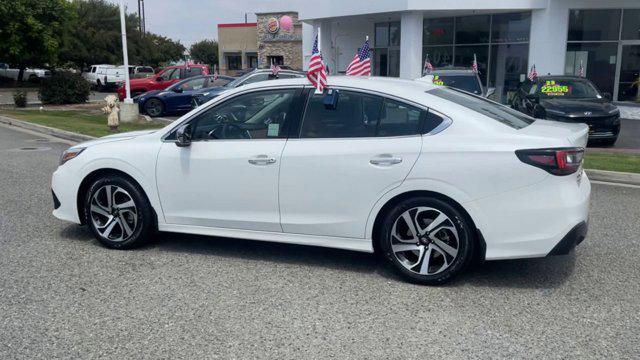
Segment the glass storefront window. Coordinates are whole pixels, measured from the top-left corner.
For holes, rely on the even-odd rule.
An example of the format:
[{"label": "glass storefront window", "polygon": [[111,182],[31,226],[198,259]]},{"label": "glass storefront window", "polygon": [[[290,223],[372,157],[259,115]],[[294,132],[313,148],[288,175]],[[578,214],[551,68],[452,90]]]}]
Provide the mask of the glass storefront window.
[{"label": "glass storefront window", "polygon": [[440,67],[453,65],[453,46],[431,46],[427,47],[423,47],[423,59],[422,63],[423,65],[427,55],[429,56],[429,59],[432,65],[437,68]]},{"label": "glass storefront window", "polygon": [[640,45],[623,45],[622,48],[620,73],[619,75],[618,98],[619,101],[636,101],[640,102]]},{"label": "glass storefront window", "polygon": [[571,10],[569,16],[569,26],[568,41],[595,41],[618,40],[619,36],[619,32],[621,9],[603,9],[601,10]]},{"label": "glass storefront window", "polygon": [[440,18],[436,19],[425,19],[423,26],[423,45],[444,45],[453,44],[453,30],[454,18]]},{"label": "glass storefront window", "polygon": [[392,46],[400,46],[400,23],[398,22],[393,22],[389,24],[389,45]]},{"label": "glass storefront window", "polygon": [[580,59],[586,72],[586,77],[594,83],[603,92],[613,93],[617,59],[618,42],[611,42],[609,43],[568,43],[567,48],[565,71],[565,75],[576,75],[580,65]]},{"label": "glass storefront window", "polygon": [[492,24],[492,31],[491,42],[494,43],[519,42],[529,42],[531,19],[531,14],[527,12],[525,13],[517,13],[499,14],[493,15]]},{"label": "glass storefront window", "polygon": [[640,9],[625,9],[624,12],[623,19],[622,40],[635,40],[640,39]]},{"label": "glass storefront window", "polygon": [[375,47],[385,47],[389,45],[389,28],[388,23],[378,23],[376,24],[375,25],[375,37],[374,41]]},{"label": "glass storefront window", "polygon": [[489,37],[491,17],[490,15],[479,15],[477,16],[473,16],[457,17],[455,21],[455,44],[464,44],[489,43]]},{"label": "glass storefront window", "polygon": [[400,69],[400,50],[399,50],[401,34],[400,22],[375,23],[375,38],[374,43],[376,48],[372,49],[373,55],[373,63],[374,74],[378,76],[387,76],[398,77]]},{"label": "glass storefront window", "polygon": [[457,66],[471,69],[475,53],[477,59],[479,72],[478,74],[482,82],[482,84],[486,86],[487,82],[487,71],[488,57],[489,45],[472,45],[468,46],[456,46],[454,58],[454,66]]},{"label": "glass storefront window", "polygon": [[496,87],[495,95],[497,100],[501,102],[506,103],[510,100],[517,89],[521,81],[525,79],[528,71],[527,67],[528,63],[529,44],[500,44],[491,46],[491,56],[489,87]]}]

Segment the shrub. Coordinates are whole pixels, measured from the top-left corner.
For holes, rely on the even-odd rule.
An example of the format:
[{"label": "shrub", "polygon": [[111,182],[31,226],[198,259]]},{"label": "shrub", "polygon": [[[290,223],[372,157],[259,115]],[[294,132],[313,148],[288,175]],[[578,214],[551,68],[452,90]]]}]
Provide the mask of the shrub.
[{"label": "shrub", "polygon": [[27,92],[23,90],[16,90],[13,95],[14,103],[16,107],[22,108],[26,107],[27,103]]},{"label": "shrub", "polygon": [[50,78],[45,79],[40,86],[39,95],[40,100],[45,104],[72,104],[83,103],[87,101],[90,93],[90,87],[87,81],[79,74],[65,71],[54,72]]}]

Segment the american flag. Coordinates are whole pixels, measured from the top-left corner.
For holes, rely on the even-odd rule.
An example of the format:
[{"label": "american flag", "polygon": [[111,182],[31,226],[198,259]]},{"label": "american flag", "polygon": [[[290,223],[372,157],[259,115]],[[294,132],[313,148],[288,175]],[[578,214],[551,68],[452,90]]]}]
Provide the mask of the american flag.
[{"label": "american flag", "polygon": [[277,77],[279,72],[281,71],[281,69],[279,65],[275,64],[275,63],[272,59],[271,64],[271,68],[270,68],[273,75]]},{"label": "american flag", "polygon": [[316,35],[314,43],[307,73],[307,77],[314,87],[320,92],[324,91],[324,89],[327,85],[327,76],[325,66],[320,52],[318,48],[318,36]]},{"label": "american flag", "polygon": [[429,55],[427,53],[427,56],[426,56],[423,69],[424,73],[429,74],[432,72],[433,72],[434,68],[429,59]]},{"label": "american flag", "polygon": [[529,74],[528,73],[528,78],[530,81],[534,81],[538,76],[538,74],[536,70],[535,63],[531,68],[531,70]]},{"label": "american flag", "polygon": [[476,55],[474,52],[474,59],[472,65],[472,70],[474,73],[478,73],[478,65]]},{"label": "american flag", "polygon": [[348,66],[346,70],[346,75],[357,76],[370,76],[371,72],[370,49],[369,40],[367,39],[362,47],[355,55],[352,61]]},{"label": "american flag", "polygon": [[219,76],[218,69],[217,65],[214,65],[213,77],[214,81],[217,80],[218,80]]},{"label": "american flag", "polygon": [[585,70],[583,65],[583,61],[581,59],[580,64],[578,71],[578,76],[581,77],[585,77]]}]

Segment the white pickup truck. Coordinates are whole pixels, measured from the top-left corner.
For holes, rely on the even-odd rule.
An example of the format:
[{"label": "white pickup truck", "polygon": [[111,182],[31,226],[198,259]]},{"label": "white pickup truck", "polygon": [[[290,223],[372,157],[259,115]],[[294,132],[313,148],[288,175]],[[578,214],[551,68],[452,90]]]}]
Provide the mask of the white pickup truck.
[{"label": "white pickup truck", "polygon": [[[98,65],[92,65],[82,76],[93,86],[99,89],[103,89],[116,86],[124,82],[125,78],[124,71],[124,66],[118,66],[106,64],[100,64]],[[130,78],[148,77],[154,75],[154,69],[148,66],[140,66],[130,65],[129,70]]]},{"label": "white pickup truck", "polygon": [[[22,81],[27,81],[41,79],[46,78],[51,76],[51,72],[49,70],[41,69],[34,69],[28,68],[24,70]],[[4,63],[0,63],[0,77],[11,78],[9,79],[18,80],[19,73],[20,69],[14,69],[10,68],[8,64]]]}]

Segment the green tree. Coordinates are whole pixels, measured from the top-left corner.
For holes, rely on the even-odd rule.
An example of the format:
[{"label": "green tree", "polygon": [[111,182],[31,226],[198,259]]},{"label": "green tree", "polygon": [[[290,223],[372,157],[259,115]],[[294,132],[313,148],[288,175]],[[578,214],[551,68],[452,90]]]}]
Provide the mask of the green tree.
[{"label": "green tree", "polygon": [[53,66],[59,62],[58,54],[66,38],[73,15],[71,4],[65,0],[3,0],[0,5],[0,54],[1,60],[19,68],[20,72],[18,78],[21,82],[26,67],[36,67]]},{"label": "green tree", "polygon": [[189,52],[191,56],[194,61],[199,63],[208,64],[212,69],[214,65],[218,65],[218,42],[210,40],[202,40],[191,45]]}]

